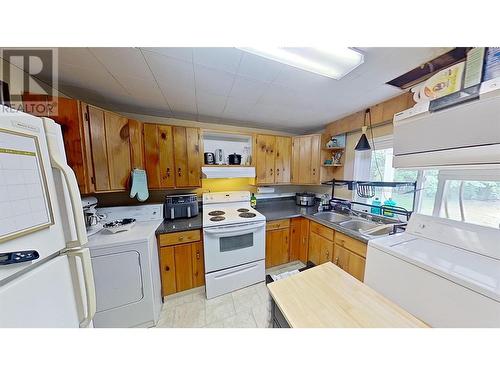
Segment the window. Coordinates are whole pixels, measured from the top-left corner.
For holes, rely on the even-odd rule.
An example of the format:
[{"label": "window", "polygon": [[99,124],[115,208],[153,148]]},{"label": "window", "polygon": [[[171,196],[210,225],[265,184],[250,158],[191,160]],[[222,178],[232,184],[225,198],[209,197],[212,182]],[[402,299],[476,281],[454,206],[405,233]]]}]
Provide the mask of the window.
[{"label": "window", "polygon": [[[416,170],[399,169],[397,170],[392,167],[393,148],[392,147],[392,136],[376,138],[373,143],[375,144],[374,150],[361,152],[356,152],[354,180],[382,181],[391,182],[395,181],[402,182],[415,182],[423,173]],[[391,198],[395,201],[397,206],[410,210],[414,209],[413,206],[413,199],[414,195],[413,188],[409,187],[403,187],[401,188],[381,188],[376,190],[376,194],[374,198],[378,198],[383,202]],[[372,201],[368,199],[363,201],[369,203]],[[361,201],[362,199],[357,196],[356,200]]]}]

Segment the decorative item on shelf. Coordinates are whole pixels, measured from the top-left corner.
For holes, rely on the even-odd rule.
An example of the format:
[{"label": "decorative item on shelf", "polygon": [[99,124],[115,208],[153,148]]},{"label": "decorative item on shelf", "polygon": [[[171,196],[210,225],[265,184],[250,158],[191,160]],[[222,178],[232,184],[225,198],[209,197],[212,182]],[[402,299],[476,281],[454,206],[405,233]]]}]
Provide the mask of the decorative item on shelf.
[{"label": "decorative item on shelf", "polygon": [[251,154],[250,147],[248,146],[244,146],[243,150],[242,163],[245,166],[251,165]]},{"label": "decorative item on shelf", "polygon": [[[369,107],[365,112],[362,130],[362,134],[356,146],[355,147],[355,151],[366,151],[371,149],[371,147],[368,141],[366,134],[368,127],[371,127],[371,113]],[[366,126],[366,119],[368,113],[369,122],[368,120],[368,126]]]},{"label": "decorative item on shelf", "polygon": [[333,164],[333,160],[331,159],[325,159],[324,161],[324,165],[331,165]]},{"label": "decorative item on shelf", "polygon": [[335,152],[332,156],[332,160],[334,165],[341,165],[341,160],[343,153],[342,151],[337,151],[339,152]]},{"label": "decorative item on shelf", "polygon": [[339,147],[339,143],[336,137],[331,137],[329,141],[327,142],[326,147],[327,148],[334,148]]}]

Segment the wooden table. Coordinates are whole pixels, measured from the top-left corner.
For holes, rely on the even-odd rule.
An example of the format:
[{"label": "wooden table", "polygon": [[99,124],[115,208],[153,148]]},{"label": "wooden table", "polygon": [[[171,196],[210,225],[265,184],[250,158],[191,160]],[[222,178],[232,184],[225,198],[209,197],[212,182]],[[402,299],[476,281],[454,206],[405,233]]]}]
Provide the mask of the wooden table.
[{"label": "wooden table", "polygon": [[289,325],[294,328],[407,328],[418,327],[423,328],[428,326],[380,294],[331,263],[328,262],[287,278],[268,284],[269,291],[274,301],[284,316]]}]

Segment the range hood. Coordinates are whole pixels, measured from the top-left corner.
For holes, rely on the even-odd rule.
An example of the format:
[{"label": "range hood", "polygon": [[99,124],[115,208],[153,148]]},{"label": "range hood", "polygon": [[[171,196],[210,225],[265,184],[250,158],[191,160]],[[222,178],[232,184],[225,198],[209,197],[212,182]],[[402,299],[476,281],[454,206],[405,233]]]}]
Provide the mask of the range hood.
[{"label": "range hood", "polygon": [[213,166],[209,167],[202,167],[202,178],[210,179],[213,178],[246,178],[244,177],[253,178],[256,176],[255,167],[250,167],[228,166]]},{"label": "range hood", "polygon": [[443,167],[500,165],[500,79],[494,79],[483,83],[475,89],[475,93],[470,91],[453,94],[443,100],[424,104],[419,103],[414,107],[394,115],[394,150],[393,167],[398,168],[424,168]]}]

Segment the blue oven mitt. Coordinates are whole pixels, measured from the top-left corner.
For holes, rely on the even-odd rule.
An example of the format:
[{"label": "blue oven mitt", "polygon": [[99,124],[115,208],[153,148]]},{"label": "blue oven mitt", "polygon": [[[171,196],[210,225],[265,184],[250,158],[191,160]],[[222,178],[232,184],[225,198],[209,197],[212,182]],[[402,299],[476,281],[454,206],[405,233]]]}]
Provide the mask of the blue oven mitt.
[{"label": "blue oven mitt", "polygon": [[147,178],[145,170],[139,169],[134,169],[131,173],[131,180],[132,180],[130,192],[130,198],[137,196],[138,201],[143,202],[148,199],[149,195],[147,184]]}]

